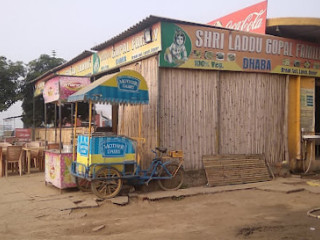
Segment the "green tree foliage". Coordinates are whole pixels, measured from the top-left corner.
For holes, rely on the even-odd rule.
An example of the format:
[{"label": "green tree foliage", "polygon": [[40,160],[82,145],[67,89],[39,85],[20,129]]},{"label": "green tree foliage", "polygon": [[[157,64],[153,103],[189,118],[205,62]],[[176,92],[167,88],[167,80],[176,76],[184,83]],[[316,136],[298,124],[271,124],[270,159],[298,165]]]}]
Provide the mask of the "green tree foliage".
[{"label": "green tree foliage", "polygon": [[[32,127],[33,123],[33,95],[35,82],[32,81],[46,72],[64,63],[66,61],[61,58],[57,58],[44,54],[37,59],[32,61],[27,64],[27,69],[28,73],[25,79],[25,84],[23,90],[23,99],[22,106],[24,114],[22,118],[23,124],[24,122],[25,127]],[[35,98],[35,126],[37,127],[41,125],[44,121],[44,101],[42,95]],[[47,116],[48,122],[53,122],[54,118],[54,105],[49,104],[47,108]]]},{"label": "green tree foliage", "polygon": [[26,69],[22,62],[12,62],[6,58],[0,55],[0,92],[1,90],[0,99],[0,112],[7,110],[14,103],[22,98],[23,80],[22,80],[26,73]]},{"label": "green tree foliage", "polygon": [[[22,106],[24,114],[22,118],[25,127],[33,127],[33,109],[35,112],[35,127],[40,127],[45,122],[44,109],[44,100],[42,94],[34,98],[33,96],[35,84],[37,82],[33,81],[38,77],[42,75],[46,72],[66,62],[65,60],[47,55],[41,55],[39,58],[28,63],[27,68],[28,73],[25,79],[25,84],[23,90],[23,99]],[[47,124],[54,124],[56,119],[56,125],[59,118],[59,108],[56,104],[52,103],[47,104]],[[88,113],[88,103],[79,103],[78,108],[78,115],[82,121],[83,120],[87,119]],[[61,111],[61,119],[67,118],[70,123],[71,121],[71,104],[63,104]],[[34,107],[33,106],[33,100],[35,100]]]}]

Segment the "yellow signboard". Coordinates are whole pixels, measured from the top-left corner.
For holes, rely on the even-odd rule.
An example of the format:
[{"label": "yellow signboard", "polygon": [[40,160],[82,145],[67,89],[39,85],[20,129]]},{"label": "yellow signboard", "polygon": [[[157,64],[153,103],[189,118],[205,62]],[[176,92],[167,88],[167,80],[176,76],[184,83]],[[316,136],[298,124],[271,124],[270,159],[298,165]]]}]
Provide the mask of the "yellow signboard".
[{"label": "yellow signboard", "polygon": [[157,23],[150,28],[151,38],[151,42],[147,43],[145,39],[145,33],[150,33],[148,32],[142,31],[127,38],[109,47],[98,52],[100,63],[99,72],[105,71],[137,60],[156,53],[161,51],[161,30],[160,23]]},{"label": "yellow signboard", "polygon": [[209,27],[167,23],[162,23],[162,46],[163,50],[160,55],[160,67],[167,67],[218,70],[258,72],[308,76],[313,77],[320,77],[320,45],[318,44],[304,42],[267,35],[256,34],[238,31],[233,31]]},{"label": "yellow signboard", "polygon": [[[146,30],[150,30],[148,32],[142,31],[127,38],[90,56],[83,59],[57,72],[58,75],[87,76],[91,76],[90,75],[105,71],[109,69],[115,68],[120,66],[154,54],[161,51],[161,32],[160,23],[158,23]],[[145,40],[145,36],[146,32],[151,34],[150,42]]]},{"label": "yellow signboard", "polygon": [[57,72],[58,75],[78,76],[88,76],[92,75],[93,71],[94,53],[93,55],[85,58],[65,68],[64,68]]}]

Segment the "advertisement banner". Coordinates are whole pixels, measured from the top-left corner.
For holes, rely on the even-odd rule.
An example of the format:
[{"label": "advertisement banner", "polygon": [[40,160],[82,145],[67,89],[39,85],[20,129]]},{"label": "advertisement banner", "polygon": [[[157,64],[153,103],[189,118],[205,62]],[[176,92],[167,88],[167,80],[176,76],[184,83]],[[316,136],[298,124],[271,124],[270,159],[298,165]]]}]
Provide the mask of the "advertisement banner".
[{"label": "advertisement banner", "polygon": [[[109,47],[98,52],[99,59],[100,61],[99,72],[105,71],[137,60],[156,53],[161,51],[161,36],[160,23],[157,23],[150,28],[140,32],[125,39]],[[150,34],[151,38],[149,44],[145,40],[145,34]],[[152,31],[150,32],[146,30]]]},{"label": "advertisement banner", "polygon": [[81,88],[90,84],[90,78],[84,77],[60,76],[58,76],[53,78],[46,82],[45,87],[44,85],[43,95],[45,103],[53,102],[56,101],[60,100],[64,101],[67,100],[68,96],[69,96],[74,93],[81,89]]},{"label": "advertisement banner", "polygon": [[227,15],[221,18],[212,21],[208,23],[210,25],[227,28],[237,30],[256,33],[265,34],[266,25],[267,11],[267,1],[264,1],[248,7],[233,13]]},{"label": "advertisement banner", "polygon": [[15,136],[17,141],[31,141],[31,136],[32,132],[30,128],[15,128]]},{"label": "advertisement banner", "polygon": [[160,66],[165,67],[203,69],[238,71],[272,73],[307,76],[314,77],[320,77],[320,45],[272,36],[249,33],[237,31],[225,30],[207,27],[196,26],[168,23],[162,23],[162,51],[160,55]]},{"label": "advertisement banner", "polygon": [[43,92],[45,84],[45,81],[43,80],[41,80],[37,82],[36,81],[34,93],[34,97],[41,95]]},{"label": "advertisement banner", "polygon": [[315,96],[314,89],[310,89],[302,88],[300,90],[300,128],[304,128],[308,131],[314,131],[314,115],[315,111],[314,106]]},{"label": "advertisement banner", "polygon": [[47,103],[57,101],[59,100],[59,77],[55,77],[47,81],[44,87],[43,93],[43,97],[46,104]]},{"label": "advertisement banner", "polygon": [[60,99],[63,100],[67,100],[68,96],[69,96],[78,91],[85,86],[89,85],[90,83],[90,78],[84,77],[73,77],[61,76],[60,79]]}]

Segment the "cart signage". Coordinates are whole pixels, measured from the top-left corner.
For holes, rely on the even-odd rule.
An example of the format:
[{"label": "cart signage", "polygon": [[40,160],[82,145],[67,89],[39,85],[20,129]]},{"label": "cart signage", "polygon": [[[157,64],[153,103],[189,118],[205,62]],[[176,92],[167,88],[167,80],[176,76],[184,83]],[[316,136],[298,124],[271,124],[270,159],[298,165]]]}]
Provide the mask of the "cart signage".
[{"label": "cart signage", "polygon": [[126,148],[127,150],[126,142],[120,138],[118,139],[107,140],[107,142],[103,144],[103,149],[102,153],[103,157],[123,157],[125,156]]},{"label": "cart signage", "polygon": [[138,91],[140,86],[140,81],[137,79],[133,77],[127,76],[120,76],[118,77],[117,78],[118,86],[119,90],[125,91],[129,91],[134,92]]},{"label": "cart signage", "polygon": [[207,27],[168,23],[162,23],[162,51],[160,55],[160,66],[165,67],[184,68],[218,70],[258,72],[310,76],[311,77],[320,77],[320,45],[316,44],[288,39],[272,36]]},{"label": "cart signage", "polygon": [[84,142],[81,142],[79,146],[78,150],[80,154],[80,155],[87,156],[88,154],[88,143]]}]

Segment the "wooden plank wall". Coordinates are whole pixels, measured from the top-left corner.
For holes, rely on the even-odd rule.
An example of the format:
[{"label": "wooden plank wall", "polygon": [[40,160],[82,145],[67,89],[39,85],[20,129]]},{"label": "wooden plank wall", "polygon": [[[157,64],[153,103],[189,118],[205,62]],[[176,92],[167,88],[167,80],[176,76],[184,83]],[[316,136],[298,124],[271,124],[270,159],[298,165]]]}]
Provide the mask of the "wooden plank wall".
[{"label": "wooden plank wall", "polygon": [[[47,139],[48,142],[55,142],[55,129],[53,128],[47,128],[47,134],[45,128],[36,128],[35,133],[35,139],[38,140],[43,140]],[[62,143],[67,144],[71,144],[71,139],[73,131],[73,128],[69,127],[71,128],[62,128],[61,139],[62,137]],[[77,127],[77,134],[81,134],[86,133],[88,132],[88,128],[84,127]],[[57,142],[59,142],[60,136],[60,131],[58,127],[56,132],[57,136]],[[46,139],[45,137],[46,135]]]},{"label": "wooden plank wall", "polygon": [[285,156],[285,142],[287,141],[285,131],[286,127],[285,114],[286,102],[285,98],[286,92],[286,76],[282,75],[254,73],[220,72],[221,93],[220,91],[221,98],[220,127],[220,154],[264,154],[268,162],[272,164],[276,162],[283,161]]},{"label": "wooden plank wall", "polygon": [[227,154],[265,154],[266,158],[269,163],[279,162],[285,159],[285,132],[286,83],[285,76],[266,74],[209,71],[195,70],[172,69],[160,69],[160,145],[173,149],[180,149],[184,151],[185,157],[185,168],[194,170],[203,168],[202,155]]},{"label": "wooden plank wall", "polygon": [[185,161],[185,169],[199,169],[203,168],[201,159],[203,155],[211,155],[216,154],[215,145],[216,145],[217,109],[217,80],[218,72],[214,71],[208,71],[173,69],[161,69],[160,104],[160,145],[171,149],[184,151]]},{"label": "wooden plank wall", "polygon": [[[158,92],[158,56],[153,56],[122,68],[121,70],[129,69],[134,70],[142,74],[146,81],[148,85],[149,91],[149,105],[142,105],[142,129],[141,133],[142,137],[146,139],[146,143],[142,145],[142,159],[141,163],[142,167],[147,167],[155,155],[150,151],[157,146],[157,114]],[[120,106],[119,109],[118,132],[121,135],[125,135],[131,137],[138,137],[139,115],[139,106]]]}]

